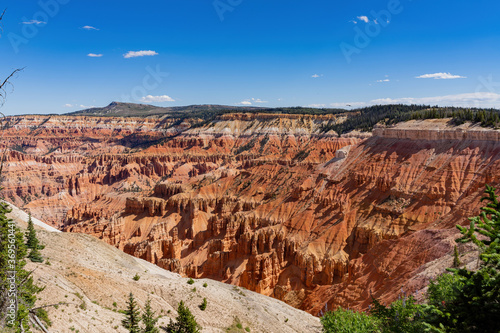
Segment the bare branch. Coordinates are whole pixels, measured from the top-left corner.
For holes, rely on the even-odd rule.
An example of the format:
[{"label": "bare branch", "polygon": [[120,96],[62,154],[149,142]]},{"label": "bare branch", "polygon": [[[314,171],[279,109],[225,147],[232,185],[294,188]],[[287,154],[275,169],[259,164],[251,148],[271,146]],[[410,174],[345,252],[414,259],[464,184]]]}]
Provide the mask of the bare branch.
[{"label": "bare branch", "polygon": [[[0,21],[2,20],[4,15],[6,11],[6,10],[5,8],[0,17]],[[0,32],[3,32],[3,27],[0,23]]]},{"label": "bare branch", "polygon": [[5,100],[6,96],[7,92],[6,94],[5,86],[8,84],[12,85],[11,84],[9,80],[17,73],[25,69],[26,68],[17,68],[19,69],[15,69],[0,85],[0,107],[2,106]]},{"label": "bare branch", "polygon": [[23,68],[19,69],[17,69],[12,72],[3,82],[0,86],[0,89],[3,89],[4,85],[7,84],[9,79],[13,77],[16,73],[21,71],[25,69]]},{"label": "bare branch", "polygon": [[28,275],[21,281],[20,282],[17,286],[18,291],[20,287],[28,280],[31,275],[37,268],[36,268],[34,269],[28,273]]},{"label": "bare branch", "polygon": [[50,307],[54,307],[60,305],[79,305],[75,303],[62,302],[58,302],[60,303],[57,303],[41,306],[30,309],[29,312],[34,313],[34,311],[40,309]]},{"label": "bare branch", "polygon": [[45,333],[49,333],[49,332],[45,326],[41,321],[35,314],[31,314],[30,319],[30,320],[36,324],[36,326],[39,326],[41,330]]}]

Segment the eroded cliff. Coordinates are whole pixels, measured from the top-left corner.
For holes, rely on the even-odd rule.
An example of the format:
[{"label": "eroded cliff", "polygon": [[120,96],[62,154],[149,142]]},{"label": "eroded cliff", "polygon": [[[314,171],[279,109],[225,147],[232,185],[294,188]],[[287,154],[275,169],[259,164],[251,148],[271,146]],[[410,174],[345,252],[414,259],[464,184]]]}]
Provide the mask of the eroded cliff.
[{"label": "eroded cliff", "polygon": [[[365,308],[371,300],[370,293],[385,300],[393,300],[402,288],[410,292],[422,287],[428,279],[415,284],[409,282],[427,264],[448,254],[453,246],[454,224],[467,222],[466,217],[476,214],[484,184],[497,185],[500,151],[498,131],[465,126],[459,128],[448,125],[445,120],[410,122],[389,128],[375,128],[373,135],[353,134],[339,137],[334,133],[322,133],[323,125],[343,121],[345,115],[325,116],[230,114],[191,128],[188,122],[154,120],[108,119],[108,126],[93,119],[75,135],[70,149],[45,150],[40,147],[64,146],[72,130],[47,124],[72,122],[52,117],[38,127],[24,153],[11,151],[6,165],[5,197],[30,209],[34,215],[61,227],[66,231],[89,233],[133,255],[185,276],[214,279],[238,285],[282,300],[315,314],[326,305]],[[19,145],[20,132],[28,131],[30,120],[24,119],[10,129],[3,141],[13,148]],[[95,149],[86,149],[92,140]]]}]

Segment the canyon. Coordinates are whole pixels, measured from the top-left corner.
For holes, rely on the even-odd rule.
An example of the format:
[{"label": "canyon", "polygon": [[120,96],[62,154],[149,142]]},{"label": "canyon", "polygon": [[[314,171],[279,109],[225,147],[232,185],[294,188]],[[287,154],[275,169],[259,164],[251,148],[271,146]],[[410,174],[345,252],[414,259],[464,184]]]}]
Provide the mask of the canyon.
[{"label": "canyon", "polygon": [[[449,119],[414,120],[391,126],[378,125],[370,132],[352,132],[339,136],[324,126],[343,122],[350,114],[317,115],[247,113],[241,112],[220,115],[209,121],[186,117],[151,116],[146,118],[76,116],[17,116],[8,118],[8,125],[2,132],[1,147],[5,153],[2,175],[2,197],[62,231],[92,235],[129,254],[186,277],[211,279],[243,287],[280,300],[315,315],[338,306],[365,310],[375,297],[387,302],[397,299],[401,291],[416,294],[448,266],[458,233],[455,224],[468,225],[467,217],[477,215],[485,183],[498,187],[500,163],[500,131],[466,123],[459,126],[451,125]],[[472,246],[460,246],[463,257],[475,251]]]}]

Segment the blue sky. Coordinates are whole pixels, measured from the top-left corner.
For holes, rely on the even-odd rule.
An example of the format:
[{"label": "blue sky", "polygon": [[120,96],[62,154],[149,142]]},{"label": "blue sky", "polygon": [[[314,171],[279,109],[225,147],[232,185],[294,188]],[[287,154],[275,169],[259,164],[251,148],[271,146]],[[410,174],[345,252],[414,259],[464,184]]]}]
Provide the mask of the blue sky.
[{"label": "blue sky", "polygon": [[113,101],[147,103],[162,106],[201,104],[338,107],[391,103],[417,103],[490,107],[500,107],[500,27],[498,17],[500,2],[492,0],[465,1],[397,0],[350,1],[218,0],[107,1],[97,0],[9,0],[1,3],[7,10],[3,22],[3,33],[0,39],[0,77],[6,77],[13,69],[25,67],[24,71],[15,76],[1,111],[6,114],[43,113],[65,113],[91,106],[104,106]]}]

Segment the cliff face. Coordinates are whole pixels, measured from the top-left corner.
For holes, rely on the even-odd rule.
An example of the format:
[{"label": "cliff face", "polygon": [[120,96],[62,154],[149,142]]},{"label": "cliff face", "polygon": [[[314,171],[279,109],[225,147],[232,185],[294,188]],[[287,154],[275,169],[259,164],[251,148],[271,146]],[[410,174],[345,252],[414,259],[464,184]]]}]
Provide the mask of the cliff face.
[{"label": "cliff face", "polygon": [[[386,301],[396,298],[401,289],[411,292],[423,287],[430,277],[412,280],[428,263],[447,255],[453,247],[454,224],[467,222],[466,217],[476,214],[484,184],[498,185],[500,146],[496,131],[466,127],[448,127],[444,121],[411,122],[391,128],[376,128],[372,136],[354,134],[339,138],[333,133],[320,133],[323,123],[342,121],[342,116],[332,117],[230,114],[198,128],[175,128],[178,135],[168,138],[174,130],[166,125],[156,132],[168,139],[131,153],[124,140],[116,138],[95,143],[107,154],[78,153],[26,154],[10,152],[7,179],[23,176],[32,180],[20,193],[39,194],[26,204],[38,218],[52,215],[53,224],[63,223],[65,231],[89,233],[133,255],[185,276],[214,279],[238,285],[282,300],[315,314],[326,305],[366,308],[370,301],[370,292]],[[6,190],[14,199],[21,198],[16,185],[25,182],[9,180]],[[39,136],[56,141],[57,137],[41,127]],[[104,129],[117,134],[121,125],[116,119],[114,127]],[[136,135],[140,124],[127,135]],[[147,123],[154,129],[162,126]]]}]

